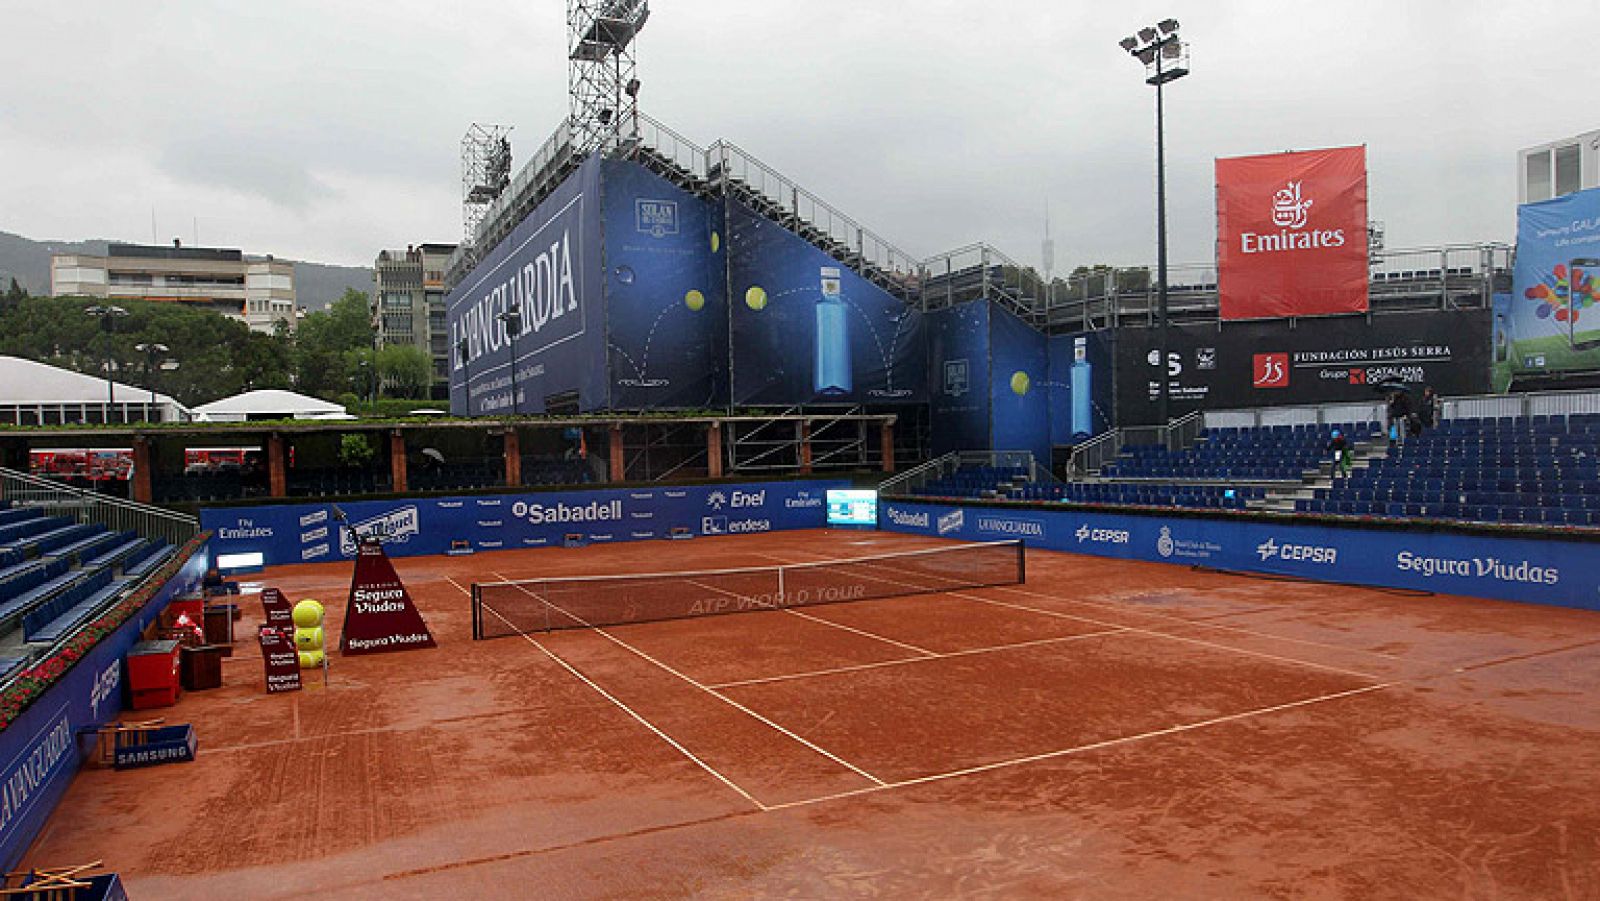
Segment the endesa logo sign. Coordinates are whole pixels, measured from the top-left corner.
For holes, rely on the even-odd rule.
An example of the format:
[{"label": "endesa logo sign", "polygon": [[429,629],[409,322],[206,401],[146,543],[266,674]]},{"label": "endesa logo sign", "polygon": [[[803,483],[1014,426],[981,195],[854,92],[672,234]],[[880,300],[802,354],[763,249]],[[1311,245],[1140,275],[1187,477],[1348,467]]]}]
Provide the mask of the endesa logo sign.
[{"label": "endesa logo sign", "polygon": [[1368,309],[1367,210],[1365,147],[1355,147],[1221,159],[1216,161],[1219,250],[1218,268],[1221,315],[1223,319],[1268,318],[1362,312]]}]

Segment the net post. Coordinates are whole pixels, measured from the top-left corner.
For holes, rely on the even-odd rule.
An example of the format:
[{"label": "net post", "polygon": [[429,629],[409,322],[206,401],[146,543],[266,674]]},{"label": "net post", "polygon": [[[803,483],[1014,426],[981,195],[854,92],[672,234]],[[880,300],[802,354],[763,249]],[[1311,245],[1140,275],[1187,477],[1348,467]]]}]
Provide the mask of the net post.
[{"label": "net post", "polygon": [[481,613],[481,589],[479,583],[472,583],[470,592],[471,598],[471,608],[472,636],[473,640],[482,640]]},{"label": "net post", "polygon": [[786,592],[785,576],[787,565],[779,565],[777,569],[777,596],[774,600],[776,609],[784,609],[788,606]]},{"label": "net post", "polygon": [[1016,542],[1017,556],[1017,584],[1026,584],[1026,568],[1025,541],[1019,538]]}]

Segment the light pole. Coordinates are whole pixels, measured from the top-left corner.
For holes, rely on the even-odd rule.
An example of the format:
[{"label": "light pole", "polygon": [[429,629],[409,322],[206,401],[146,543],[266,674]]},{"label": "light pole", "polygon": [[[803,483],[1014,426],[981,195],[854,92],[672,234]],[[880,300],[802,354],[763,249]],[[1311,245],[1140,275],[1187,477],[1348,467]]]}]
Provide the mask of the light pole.
[{"label": "light pole", "polygon": [[111,354],[112,350],[111,337],[115,327],[115,319],[129,315],[126,309],[114,305],[96,305],[84,309],[87,315],[98,318],[105,334],[103,360],[106,376],[108,402],[103,418],[103,424],[110,424],[111,412],[115,405]]},{"label": "light pole", "polygon": [[511,381],[512,397],[511,414],[516,415],[519,401],[517,382],[517,338],[521,330],[522,322],[519,305],[513,303],[502,313],[496,317],[505,327],[509,333],[511,350]]},{"label": "light pole", "polygon": [[1163,85],[1189,74],[1188,45],[1179,40],[1177,20],[1168,18],[1153,26],[1140,29],[1137,35],[1122,39],[1118,44],[1145,65],[1147,74],[1146,83],[1156,87],[1157,151],[1158,272],[1159,384],[1158,418],[1163,426],[1169,420],[1169,339],[1166,206],[1165,199]]},{"label": "light pole", "polygon": [[[177,369],[179,364],[172,360],[164,360],[158,366],[157,359],[169,353],[170,349],[166,344],[145,342],[136,345],[135,349],[145,355],[146,369],[146,376],[150,385],[150,400],[149,407],[152,411],[156,406],[157,402],[156,379],[155,374],[156,370],[169,371]],[[147,418],[150,413],[147,409]]]},{"label": "light pole", "polygon": [[464,334],[457,342],[456,348],[459,362],[463,372],[463,386],[466,408],[466,415],[470,417],[472,413],[470,392],[469,343],[467,338]]}]

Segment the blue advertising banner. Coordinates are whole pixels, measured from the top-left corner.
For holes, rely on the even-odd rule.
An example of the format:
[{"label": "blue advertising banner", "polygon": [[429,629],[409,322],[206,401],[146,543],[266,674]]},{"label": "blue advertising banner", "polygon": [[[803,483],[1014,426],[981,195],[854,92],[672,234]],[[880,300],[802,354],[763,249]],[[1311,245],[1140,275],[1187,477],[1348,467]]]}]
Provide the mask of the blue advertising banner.
[{"label": "blue advertising banner", "polygon": [[729,201],[727,213],[733,404],[913,403],[926,401],[926,350],[921,312],[870,282],[796,234],[736,202]]},{"label": "blue advertising banner", "polygon": [[1050,407],[1048,401],[1048,361],[1047,342],[1044,335],[1008,311],[995,306],[990,312],[990,347],[992,446],[995,450],[1032,452],[1034,458],[1048,465],[1050,458]]},{"label": "blue advertising banner", "polygon": [[1051,442],[1056,445],[1073,445],[1111,429],[1114,406],[1113,380],[1114,352],[1114,332],[1109,329],[1075,334],[1050,336],[1049,341],[1050,368],[1049,395]]},{"label": "blue advertising banner", "polygon": [[[601,409],[606,405],[606,379],[601,365],[605,344],[601,273],[599,156],[590,158],[493,249],[446,298],[451,364],[451,410],[458,415],[538,414],[546,410],[546,397],[576,391],[581,410]],[[507,322],[510,311],[519,313],[514,335]],[[456,349],[464,337],[468,352],[464,360]]]},{"label": "blue advertising banner", "polygon": [[604,233],[606,318],[610,359],[610,408],[617,409],[701,408],[727,405],[728,318],[720,204],[707,203],[636,164],[617,160],[603,161],[601,183],[604,200]]},{"label": "blue advertising banner", "polygon": [[[722,535],[824,527],[826,490],[850,487],[847,480],[810,480],[804,481],[596,490],[484,496],[342,502],[340,506],[358,534],[380,536],[390,557],[444,554],[454,541],[468,541],[477,551],[561,545],[566,535],[579,534],[592,543],[667,538],[678,527],[697,535]],[[266,566],[355,557],[357,546],[335,520],[328,503],[273,506],[206,508],[200,513],[204,527],[214,532],[213,547],[217,554],[262,552]]]},{"label": "blue advertising banner", "polygon": [[163,586],[141,612],[130,618],[93,648],[0,734],[0,860],[8,872],[14,869],[66,791],[82,760],[79,734],[106,724],[122,711],[124,655],[173,598],[196,591],[212,559],[203,547]]},{"label": "blue advertising banner", "polygon": [[1518,229],[1512,295],[1503,300],[1496,298],[1494,365],[1497,388],[1509,383],[1512,374],[1600,369],[1600,246],[1600,187],[1518,207]]},{"label": "blue advertising banner", "polygon": [[989,449],[991,411],[989,345],[989,304],[984,301],[973,301],[929,312],[926,316],[928,336],[931,414],[931,451],[939,456],[952,451]]},{"label": "blue advertising banner", "polygon": [[1447,532],[1418,532],[1275,523],[1262,521],[1117,514],[1055,509],[936,505],[892,501],[881,504],[880,528],[973,541],[1023,538],[1029,547],[1145,561],[1203,565],[1222,569],[1289,575],[1324,581],[1418,590],[1600,610],[1600,569],[1593,565],[1597,549],[1594,542],[1508,538]]}]

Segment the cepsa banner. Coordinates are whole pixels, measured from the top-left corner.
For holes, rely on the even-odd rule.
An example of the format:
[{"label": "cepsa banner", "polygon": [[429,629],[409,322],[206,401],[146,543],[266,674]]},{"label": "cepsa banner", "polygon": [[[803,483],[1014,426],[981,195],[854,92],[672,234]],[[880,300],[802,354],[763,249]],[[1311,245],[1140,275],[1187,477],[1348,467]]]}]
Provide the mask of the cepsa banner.
[{"label": "cepsa banner", "polygon": [[1218,225],[1218,272],[1221,318],[1225,320],[1325,315],[1368,310],[1367,184],[1364,146],[1221,159],[1215,160]]}]

